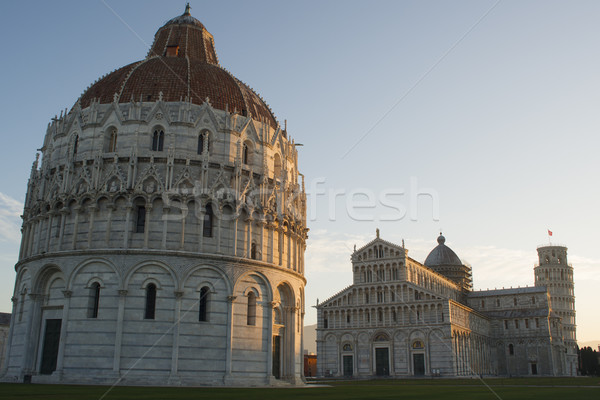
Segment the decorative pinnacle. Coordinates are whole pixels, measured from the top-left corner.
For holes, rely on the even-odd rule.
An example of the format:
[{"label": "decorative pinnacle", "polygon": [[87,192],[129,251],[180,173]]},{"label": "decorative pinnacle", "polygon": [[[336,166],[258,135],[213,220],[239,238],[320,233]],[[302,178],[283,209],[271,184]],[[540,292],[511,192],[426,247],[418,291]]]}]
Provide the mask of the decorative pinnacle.
[{"label": "decorative pinnacle", "polygon": [[191,8],[189,3],[190,2],[186,3],[186,7],[183,15],[186,16],[191,16],[190,10]]}]

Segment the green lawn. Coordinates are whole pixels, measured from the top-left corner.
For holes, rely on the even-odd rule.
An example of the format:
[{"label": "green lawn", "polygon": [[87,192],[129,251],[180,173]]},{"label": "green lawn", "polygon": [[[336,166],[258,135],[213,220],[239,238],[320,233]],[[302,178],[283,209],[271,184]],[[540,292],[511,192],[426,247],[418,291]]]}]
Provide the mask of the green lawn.
[{"label": "green lawn", "polygon": [[188,388],[138,387],[116,387],[111,390],[107,387],[95,386],[0,384],[0,399],[45,400],[49,399],[64,400],[99,400],[105,394],[104,400],[162,399],[201,399],[238,400],[325,399],[340,400],[363,399],[455,399],[459,400],[476,399],[533,399],[552,400],[600,399],[600,378],[517,378],[515,379],[486,379],[484,383],[477,379],[457,379],[383,380],[331,382],[329,387],[288,388]]}]

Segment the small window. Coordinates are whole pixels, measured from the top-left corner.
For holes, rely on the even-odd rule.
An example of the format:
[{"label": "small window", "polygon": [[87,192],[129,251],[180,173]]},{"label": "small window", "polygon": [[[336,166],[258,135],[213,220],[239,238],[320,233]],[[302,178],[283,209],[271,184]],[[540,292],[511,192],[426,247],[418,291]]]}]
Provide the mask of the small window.
[{"label": "small window", "polygon": [[146,297],[145,314],[144,319],[155,319],[156,301],[156,294],[157,288],[155,284],[151,283],[146,286]]},{"label": "small window", "polygon": [[535,304],[535,298],[533,295],[531,299],[532,304]]},{"label": "small window", "polygon": [[171,46],[167,46],[165,54],[168,57],[176,57],[178,54],[179,46],[175,45]]},{"label": "small window", "polygon": [[205,286],[201,288],[200,292],[199,305],[199,321],[204,322],[208,321],[208,312],[209,292],[209,288]]},{"label": "small window", "polygon": [[539,328],[540,326],[539,319],[537,318],[535,318],[535,322],[536,328]]},{"label": "small window", "polygon": [[78,136],[77,134],[74,138],[73,145],[73,155],[75,156],[77,154],[78,148]]},{"label": "small window", "polygon": [[145,232],[146,212],[146,208],[143,206],[138,206],[137,208],[136,223],[136,233],[143,233]]},{"label": "small window", "polygon": [[517,300],[516,296],[513,300],[514,304],[514,306],[517,306]]},{"label": "small window", "polygon": [[510,328],[508,326],[508,320],[504,320],[504,328],[506,329]]},{"label": "small window", "polygon": [[528,329],[529,327],[529,320],[527,319],[525,319],[525,328]]},{"label": "small window", "polygon": [[499,307],[500,307],[500,300],[498,299],[496,299],[496,306]]},{"label": "small window", "polygon": [[[203,154],[205,150],[209,152],[210,150],[210,143],[208,138],[208,134],[209,133],[205,132],[199,135],[198,139],[198,143],[197,154]],[[206,149],[205,149],[205,145],[206,145]]]},{"label": "small window", "polygon": [[256,243],[253,242],[251,245],[251,259],[257,259],[257,254]]},{"label": "small window", "polygon": [[383,313],[380,309],[378,312],[378,320],[379,322],[383,322]]},{"label": "small window", "polygon": [[482,309],[485,308],[485,301],[483,300],[481,300],[481,307]]},{"label": "small window", "polygon": [[164,139],[164,131],[162,130],[155,130],[153,134],[152,149],[152,151],[163,151]]},{"label": "small window", "polygon": [[282,170],[282,163],[281,158],[279,154],[275,154],[274,159],[274,177],[275,179],[279,179],[281,178]]},{"label": "small window", "polygon": [[367,293],[365,293],[365,304],[369,304],[369,294]]},{"label": "small window", "polygon": [[346,318],[347,324],[350,324],[351,323],[351,319],[350,314],[347,314]]},{"label": "small window", "polygon": [[243,145],[242,154],[242,161],[245,165],[249,164],[249,149],[247,144],[245,144]]},{"label": "small window", "polygon": [[117,129],[113,127],[110,131],[109,136],[107,151],[108,152],[116,152],[117,146]]},{"label": "small window", "polygon": [[255,326],[256,324],[256,295],[251,290],[248,294],[247,299],[248,302],[247,307],[247,325],[251,326]]},{"label": "small window", "polygon": [[328,320],[326,317],[324,320],[324,328],[327,329],[328,327]]},{"label": "small window", "polygon": [[513,344],[509,344],[508,348],[509,352],[509,355],[512,355],[510,356],[514,355],[514,348]]},{"label": "small window", "polygon": [[515,322],[515,328],[518,329],[519,329],[519,320],[517,320],[513,321]]},{"label": "small window", "polygon": [[99,282],[95,282],[91,285],[90,290],[89,304],[88,313],[88,318],[97,318],[98,316],[99,305],[100,293],[101,288]]},{"label": "small window", "polygon": [[213,225],[213,214],[212,207],[209,203],[205,208],[205,211],[203,223],[203,236],[206,237],[212,237]]}]

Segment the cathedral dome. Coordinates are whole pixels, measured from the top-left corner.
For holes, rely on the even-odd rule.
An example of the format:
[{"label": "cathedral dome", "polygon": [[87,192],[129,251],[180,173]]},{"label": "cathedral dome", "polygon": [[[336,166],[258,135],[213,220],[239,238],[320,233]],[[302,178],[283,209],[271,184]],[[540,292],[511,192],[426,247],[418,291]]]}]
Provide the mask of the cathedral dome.
[{"label": "cathedral dome", "polygon": [[102,77],[84,91],[78,101],[82,109],[88,107],[93,101],[101,104],[118,103],[125,103],[133,101],[152,102],[161,99],[168,102],[187,100],[195,104],[201,104],[207,100],[214,108],[236,113],[266,122],[274,129],[279,125],[274,115],[262,98],[249,87],[219,65],[214,45],[214,39],[201,22],[191,16],[188,6],[183,14],[170,20],[156,32],[153,44],[146,58],[120,68]]},{"label": "cathedral dome", "polygon": [[424,263],[427,267],[443,266],[442,265],[448,266],[452,265],[461,266],[462,264],[460,259],[452,249],[445,245],[445,237],[441,233],[437,240],[439,244],[430,252]]}]

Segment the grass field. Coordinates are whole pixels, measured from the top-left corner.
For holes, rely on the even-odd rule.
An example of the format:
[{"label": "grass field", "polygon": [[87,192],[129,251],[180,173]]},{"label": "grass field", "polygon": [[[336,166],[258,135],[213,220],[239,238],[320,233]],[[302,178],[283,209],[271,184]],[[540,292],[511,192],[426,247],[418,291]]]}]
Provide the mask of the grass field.
[{"label": "grass field", "polygon": [[299,388],[175,388],[153,387],[116,387],[111,390],[107,387],[99,386],[0,384],[0,399],[44,400],[48,399],[65,400],[126,400],[142,399],[147,400],[179,399],[260,400],[326,399],[339,400],[364,399],[457,399],[461,400],[472,399],[533,399],[587,400],[600,399],[600,378],[517,378],[515,379],[487,379],[483,381],[477,379],[393,380],[347,381],[329,382],[326,386]]}]

